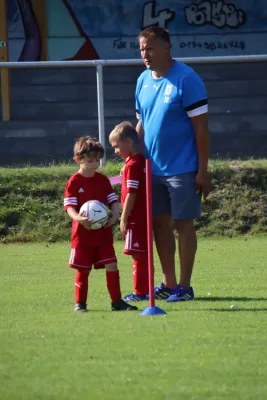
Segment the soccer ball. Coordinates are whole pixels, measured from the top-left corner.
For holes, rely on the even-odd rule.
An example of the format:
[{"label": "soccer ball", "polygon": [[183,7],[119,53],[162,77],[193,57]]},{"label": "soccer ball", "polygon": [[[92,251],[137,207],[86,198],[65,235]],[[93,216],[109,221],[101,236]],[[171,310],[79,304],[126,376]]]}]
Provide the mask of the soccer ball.
[{"label": "soccer ball", "polygon": [[81,207],[80,210],[80,215],[87,217],[88,219],[92,221],[92,223],[90,227],[92,230],[96,230],[102,228],[106,223],[109,217],[107,207],[102,202],[95,200],[85,202]]}]

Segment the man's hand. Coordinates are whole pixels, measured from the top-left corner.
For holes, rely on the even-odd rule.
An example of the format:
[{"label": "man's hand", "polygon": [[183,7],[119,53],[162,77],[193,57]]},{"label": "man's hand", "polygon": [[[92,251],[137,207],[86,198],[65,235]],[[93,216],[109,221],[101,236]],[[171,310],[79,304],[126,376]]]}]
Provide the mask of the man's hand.
[{"label": "man's hand", "polygon": [[196,176],[195,180],[196,184],[196,191],[197,193],[201,193],[203,194],[204,202],[211,191],[212,190],[212,186],[210,182],[210,178],[208,172],[201,172],[199,171]]},{"label": "man's hand", "polygon": [[127,231],[128,219],[122,217],[120,221],[120,229],[123,234],[126,234]]}]

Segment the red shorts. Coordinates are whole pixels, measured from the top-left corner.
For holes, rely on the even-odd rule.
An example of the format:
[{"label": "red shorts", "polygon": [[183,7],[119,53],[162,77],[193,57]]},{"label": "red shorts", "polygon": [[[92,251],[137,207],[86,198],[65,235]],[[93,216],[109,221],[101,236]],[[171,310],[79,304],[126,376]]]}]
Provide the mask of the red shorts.
[{"label": "red shorts", "polygon": [[96,247],[78,248],[72,248],[69,261],[69,267],[77,269],[81,268],[90,269],[94,268],[97,269],[105,268],[106,264],[116,263],[117,261],[114,248],[112,243],[108,243],[101,246]]},{"label": "red shorts", "polygon": [[147,235],[146,224],[134,223],[129,222],[131,223],[128,224],[127,231],[125,237],[124,250],[124,254],[131,255],[138,253],[143,253],[148,251],[147,239]]}]

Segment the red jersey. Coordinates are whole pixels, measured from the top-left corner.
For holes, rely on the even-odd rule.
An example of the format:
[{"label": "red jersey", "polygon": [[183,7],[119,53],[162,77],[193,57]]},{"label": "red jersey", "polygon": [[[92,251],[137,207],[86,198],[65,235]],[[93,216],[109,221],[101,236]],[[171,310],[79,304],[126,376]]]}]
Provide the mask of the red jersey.
[{"label": "red jersey", "polygon": [[[118,201],[113,189],[108,178],[104,175],[97,172],[93,177],[86,177],[77,172],[68,181],[65,188],[64,199],[64,209],[65,211],[70,207],[74,208],[79,213],[80,208],[86,201],[93,200],[97,200],[110,207],[114,203]],[[89,230],[79,223],[73,220],[72,223],[72,233],[71,246],[72,248],[94,246],[98,246],[105,242],[113,243],[112,227],[97,229],[99,230]]]},{"label": "red jersey", "polygon": [[121,191],[121,202],[123,207],[127,194],[132,192],[137,194],[136,201],[132,211],[129,216],[128,223],[135,223],[140,222],[146,224],[146,196],[145,173],[145,158],[140,152],[126,161],[123,171]]}]

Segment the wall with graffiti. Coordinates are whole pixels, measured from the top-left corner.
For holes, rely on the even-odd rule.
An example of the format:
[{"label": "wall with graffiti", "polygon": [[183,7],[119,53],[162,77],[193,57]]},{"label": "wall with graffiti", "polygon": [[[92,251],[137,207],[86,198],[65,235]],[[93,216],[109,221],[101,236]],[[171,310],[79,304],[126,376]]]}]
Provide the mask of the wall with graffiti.
[{"label": "wall with graffiti", "polygon": [[[46,48],[46,58],[50,60],[75,59],[107,59],[140,58],[136,37],[139,31],[151,25],[163,26],[168,29],[171,35],[173,57],[191,57],[215,55],[261,54],[266,53],[267,33],[267,0],[158,0],[154,1],[106,0],[45,0],[45,16],[40,11],[38,16],[37,0],[7,0],[9,56],[11,60],[41,60],[42,49]],[[46,23],[45,35],[40,25]],[[45,22],[40,21],[45,17]]]},{"label": "wall with graffiti", "polygon": [[44,49],[46,44],[45,40],[42,36],[45,17],[44,15],[45,5],[45,0],[6,0],[7,27],[8,29],[8,42],[9,60],[24,61],[36,61],[46,58]]}]

